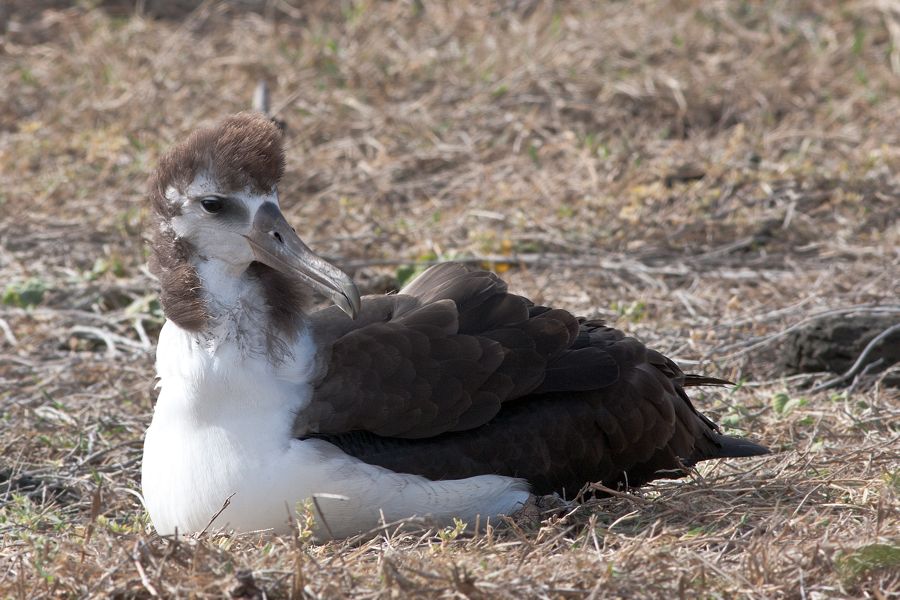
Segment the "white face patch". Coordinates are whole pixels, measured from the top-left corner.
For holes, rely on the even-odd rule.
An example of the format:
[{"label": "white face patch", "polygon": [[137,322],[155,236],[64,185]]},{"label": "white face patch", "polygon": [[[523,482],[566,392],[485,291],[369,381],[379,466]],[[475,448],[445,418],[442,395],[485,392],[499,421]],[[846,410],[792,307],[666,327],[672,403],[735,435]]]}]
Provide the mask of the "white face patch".
[{"label": "white face patch", "polygon": [[[248,189],[224,193],[206,173],[200,173],[183,193],[171,186],[166,189],[165,196],[168,201],[178,207],[180,214],[172,218],[170,225],[176,236],[191,243],[199,256],[206,260],[215,259],[239,269],[244,268],[254,260],[251,248],[244,236],[250,232],[255,214],[264,203],[269,202],[279,205],[277,191],[267,194],[254,193]],[[200,200],[206,197],[223,198],[224,206],[221,212],[213,214],[203,208]]]}]

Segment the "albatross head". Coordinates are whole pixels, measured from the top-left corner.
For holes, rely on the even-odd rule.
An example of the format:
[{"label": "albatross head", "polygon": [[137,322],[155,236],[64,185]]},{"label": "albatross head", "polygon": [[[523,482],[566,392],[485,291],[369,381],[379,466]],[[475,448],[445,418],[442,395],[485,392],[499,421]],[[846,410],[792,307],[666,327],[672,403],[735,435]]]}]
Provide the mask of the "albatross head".
[{"label": "albatross head", "polygon": [[285,168],[280,130],[260,114],[240,113],[225,120],[215,128],[198,130],[163,156],[151,182],[150,196],[157,222],[154,234],[152,268],[162,284],[161,301],[168,318],[186,330],[203,330],[210,318],[210,306],[242,287],[242,282],[255,281],[265,296],[265,302],[274,319],[293,322],[297,318],[302,300],[311,289],[327,295],[351,317],[355,317],[360,305],[359,293],[349,277],[310,250],[287,222],[279,208],[277,186]]}]

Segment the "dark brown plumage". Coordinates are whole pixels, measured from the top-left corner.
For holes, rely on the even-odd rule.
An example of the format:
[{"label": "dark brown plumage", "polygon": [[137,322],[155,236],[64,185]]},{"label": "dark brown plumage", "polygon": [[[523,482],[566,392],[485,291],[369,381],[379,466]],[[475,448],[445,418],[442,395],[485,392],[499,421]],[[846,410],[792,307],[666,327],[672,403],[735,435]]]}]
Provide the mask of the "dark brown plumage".
[{"label": "dark brown plumage", "polygon": [[722,435],[716,426],[694,408],[684,390],[686,383],[724,383],[713,378],[687,378],[671,360],[600,322],[578,319],[565,311],[536,306],[524,298],[507,293],[506,284],[493,274],[450,263],[431,268],[398,295],[364,298],[360,317],[355,323],[332,307],[310,316],[323,365],[310,406],[297,421],[296,434],[322,437],[362,460],[399,472],[419,474],[434,479],[453,479],[488,473],[526,478],[537,493],[562,492],[572,496],[588,482],[638,485],[663,476],[673,476],[702,459],[766,454],[764,446]]},{"label": "dark brown plumage", "polygon": [[158,219],[154,228],[154,239],[151,248],[152,252],[149,263],[150,271],[160,280],[160,302],[168,319],[188,331],[199,331],[208,324],[208,314],[206,302],[202,296],[202,287],[198,273],[190,261],[190,256],[194,251],[190,243],[177,238],[171,229],[163,229]]}]

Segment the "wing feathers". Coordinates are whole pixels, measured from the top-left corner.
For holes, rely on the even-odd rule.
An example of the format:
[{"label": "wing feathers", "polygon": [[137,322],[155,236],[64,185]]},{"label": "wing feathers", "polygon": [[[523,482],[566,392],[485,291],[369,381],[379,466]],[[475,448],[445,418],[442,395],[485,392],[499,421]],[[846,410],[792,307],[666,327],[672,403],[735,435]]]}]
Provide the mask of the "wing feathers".
[{"label": "wing feathers", "polygon": [[428,270],[396,296],[364,297],[359,326],[329,310],[313,314],[313,333],[326,358],[309,407],[298,419],[294,430],[300,436],[309,432],[336,433],[362,429],[385,435],[416,438],[473,428],[485,424],[498,413],[503,402],[523,396],[541,385],[548,361],[561,355],[577,334],[577,320],[564,310],[546,310],[532,318],[533,306],[524,298],[507,293],[506,284],[493,274],[454,264],[442,264]]},{"label": "wing feathers", "polygon": [[591,347],[567,351],[559,357],[548,364],[543,382],[536,391],[542,393],[560,391],[585,391],[603,388],[617,381],[619,376],[619,370],[617,362],[603,349]]},{"label": "wing feathers", "polygon": [[761,446],[722,436],[712,422],[695,410],[683,387],[724,381],[684,374],[674,362],[598,320],[577,319],[566,311],[540,306],[507,292],[506,284],[495,275],[450,262],[429,269],[395,296],[365,297],[357,322],[329,309],[312,315],[312,327],[322,363],[309,407],[297,418],[296,435],[324,437],[362,460],[400,472],[420,474],[435,480],[494,473],[527,478],[537,493],[565,490],[572,496],[587,482],[640,484],[707,458],[756,454],[765,450]]}]

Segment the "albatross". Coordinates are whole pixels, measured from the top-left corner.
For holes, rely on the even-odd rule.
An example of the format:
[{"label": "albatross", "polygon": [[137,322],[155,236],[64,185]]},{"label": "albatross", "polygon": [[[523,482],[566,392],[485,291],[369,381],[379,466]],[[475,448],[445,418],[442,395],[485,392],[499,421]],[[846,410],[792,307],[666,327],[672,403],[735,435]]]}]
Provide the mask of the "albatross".
[{"label": "albatross", "polygon": [[[210,128],[197,130],[162,157],[148,189],[154,220],[151,267],[161,286],[160,299],[167,319],[159,336],[156,363],[159,394],[145,439],[142,468],[142,496],[154,526],[160,534],[199,532],[211,524],[234,531],[289,530],[292,512],[313,505],[317,536],[338,538],[369,531],[383,522],[417,516],[448,524],[456,517],[470,524],[517,512],[534,496],[556,493],[572,497],[588,483],[637,486],[658,478],[682,476],[697,461],[764,454],[767,448],[747,440],[726,436],[692,405],[685,388],[725,381],[685,374],[673,361],[600,321],[576,317],[566,310],[542,306],[511,292],[497,274],[450,262],[432,267],[395,294],[360,297],[353,280],[307,247],[280,211],[277,187],[286,165],[280,130],[261,114],[239,113]],[[329,297],[335,305],[315,311],[307,309],[316,293]]]}]

